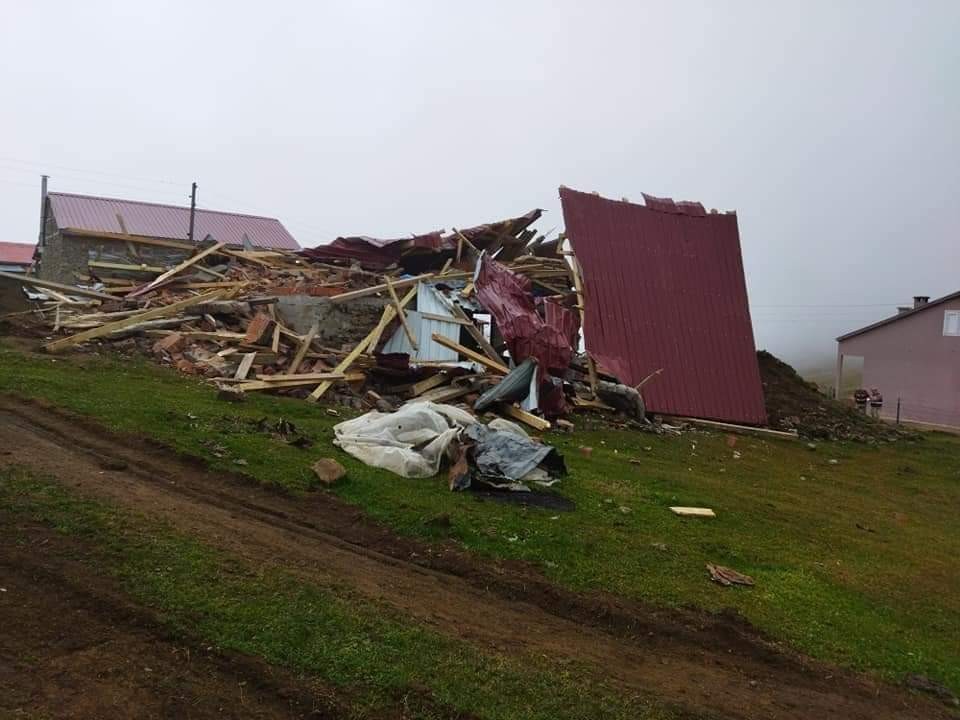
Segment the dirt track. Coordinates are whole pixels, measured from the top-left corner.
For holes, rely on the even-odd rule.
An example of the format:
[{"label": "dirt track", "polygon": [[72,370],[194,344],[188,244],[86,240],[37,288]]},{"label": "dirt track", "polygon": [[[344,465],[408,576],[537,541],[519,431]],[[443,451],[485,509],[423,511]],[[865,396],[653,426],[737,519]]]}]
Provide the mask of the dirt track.
[{"label": "dirt track", "polygon": [[3,397],[0,401],[0,436],[9,455],[0,455],[0,463],[20,463],[55,477],[79,491],[162,517],[185,531],[259,565],[278,564],[312,582],[336,586],[389,605],[435,629],[497,651],[571,659],[595,668],[598,676],[626,691],[651,695],[696,714],[732,718],[923,718],[950,717],[942,706],[901,689],[801,658],[776,647],[737,619],[659,611],[600,594],[580,595],[557,589],[524,565],[479,562],[451,546],[428,546],[394,536],[329,495],[317,494],[307,499],[286,497],[213,472],[142,440],[113,436],[85,421],[50,408]]}]

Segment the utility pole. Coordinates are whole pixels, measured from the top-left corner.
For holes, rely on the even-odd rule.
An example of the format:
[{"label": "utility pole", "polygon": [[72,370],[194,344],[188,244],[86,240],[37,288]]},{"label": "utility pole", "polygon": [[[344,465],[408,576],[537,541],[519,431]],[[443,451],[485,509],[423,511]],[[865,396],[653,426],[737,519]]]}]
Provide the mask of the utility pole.
[{"label": "utility pole", "polygon": [[47,215],[46,216],[47,194],[47,183],[50,176],[42,175],[41,186],[41,202],[40,225],[38,240],[38,246],[42,247],[45,243],[45,230]]},{"label": "utility pole", "polygon": [[191,199],[188,238],[192,244],[194,240],[194,226],[196,202],[197,182],[192,182]]}]

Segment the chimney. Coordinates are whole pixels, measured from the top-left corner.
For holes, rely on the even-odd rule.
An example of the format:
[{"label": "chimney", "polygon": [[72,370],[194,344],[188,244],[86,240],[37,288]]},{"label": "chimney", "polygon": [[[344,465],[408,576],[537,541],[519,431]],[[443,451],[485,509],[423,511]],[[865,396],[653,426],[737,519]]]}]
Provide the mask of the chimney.
[{"label": "chimney", "polygon": [[897,314],[900,315],[908,312],[912,310],[913,309],[912,307],[898,306],[897,309]]},{"label": "chimney", "polygon": [[913,296],[913,305],[914,309],[921,307],[927,304],[929,300],[929,296]]}]

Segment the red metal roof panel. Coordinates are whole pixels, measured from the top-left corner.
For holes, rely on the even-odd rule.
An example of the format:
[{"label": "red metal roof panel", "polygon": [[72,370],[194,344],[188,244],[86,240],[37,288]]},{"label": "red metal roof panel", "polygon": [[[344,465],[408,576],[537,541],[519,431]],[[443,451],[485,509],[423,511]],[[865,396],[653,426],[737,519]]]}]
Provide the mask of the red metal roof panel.
[{"label": "red metal roof panel", "polygon": [[27,265],[32,264],[35,245],[31,244],[7,242],[0,242],[0,262],[11,264],[22,264]]},{"label": "red metal roof panel", "polygon": [[766,415],[747,297],[736,214],[706,213],[698,203],[679,203],[646,195],[648,207],[562,188],[560,194],[566,229],[582,269],[585,297],[585,345],[594,359],[628,385],[635,385],[652,372],[662,368],[664,372],[643,389],[647,408],[654,412],[752,424],[765,424]]},{"label": "red metal roof panel", "polygon": [[[121,215],[127,233],[137,235],[182,240],[187,239],[189,224],[189,207],[185,207],[64,193],[48,193],[54,217],[60,229],[71,228],[96,232],[123,233],[124,229],[117,216]],[[267,249],[299,250],[300,246],[277,219],[259,216],[197,209],[195,213],[194,239],[199,242],[208,235],[231,246],[243,247],[245,234],[255,247]]]}]

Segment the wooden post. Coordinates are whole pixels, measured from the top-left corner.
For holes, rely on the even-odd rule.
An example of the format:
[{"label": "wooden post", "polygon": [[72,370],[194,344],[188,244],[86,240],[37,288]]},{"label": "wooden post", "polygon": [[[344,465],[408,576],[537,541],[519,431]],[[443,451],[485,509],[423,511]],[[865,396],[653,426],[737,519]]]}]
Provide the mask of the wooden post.
[{"label": "wooden post", "polygon": [[835,374],[834,389],[834,400],[841,400],[841,390],[843,365],[844,357],[838,345],[837,357]]}]

